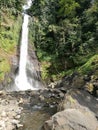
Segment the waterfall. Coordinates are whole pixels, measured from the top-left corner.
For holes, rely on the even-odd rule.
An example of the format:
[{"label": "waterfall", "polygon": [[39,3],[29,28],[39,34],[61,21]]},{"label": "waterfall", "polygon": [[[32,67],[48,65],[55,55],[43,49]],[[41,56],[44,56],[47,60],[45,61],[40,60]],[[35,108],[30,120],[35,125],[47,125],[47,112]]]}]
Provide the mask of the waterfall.
[{"label": "waterfall", "polygon": [[[28,81],[26,70],[27,63],[28,51],[28,27],[29,19],[29,15],[28,15],[25,13],[23,14],[24,16],[22,28],[21,44],[20,51],[20,56],[19,69],[19,73],[15,80],[16,87],[21,91],[22,90],[27,90],[29,89],[34,90],[37,88],[35,88],[36,86],[33,87],[33,85],[32,87]],[[29,9],[32,3],[32,1],[30,0],[28,0],[27,3],[28,4],[23,6],[24,10],[24,13],[26,9]]]}]

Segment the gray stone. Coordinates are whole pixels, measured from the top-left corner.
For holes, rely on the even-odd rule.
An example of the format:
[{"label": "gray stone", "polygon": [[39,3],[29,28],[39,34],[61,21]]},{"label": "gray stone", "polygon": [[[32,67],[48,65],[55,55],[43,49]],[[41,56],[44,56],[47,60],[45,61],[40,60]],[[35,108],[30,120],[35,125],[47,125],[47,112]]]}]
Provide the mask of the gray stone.
[{"label": "gray stone", "polygon": [[98,101],[92,96],[88,93],[82,90],[72,89],[73,90],[69,90],[65,96],[65,97],[62,102],[61,101],[58,107],[58,111],[62,111],[60,112],[59,112],[53,116],[52,116],[51,120],[45,122],[44,126],[44,130],[98,130],[98,122],[96,117],[98,117]]},{"label": "gray stone", "polygon": [[20,121],[15,119],[14,119],[10,122],[13,122],[11,123],[15,125],[19,124]]},{"label": "gray stone", "polygon": [[44,130],[97,130],[98,126],[98,122],[94,115],[94,113],[92,113],[89,109],[85,108],[80,108],[82,109],[67,109],[61,112],[59,112],[53,116],[52,115],[52,119],[48,121],[45,122],[44,126]]},{"label": "gray stone", "polygon": [[96,117],[98,117],[98,100],[95,99],[97,98],[95,98],[87,92],[82,90],[78,90],[74,89],[75,90],[71,89],[73,90],[68,91],[66,95],[65,96],[64,100],[58,105],[58,111],[59,111],[70,108],[77,108],[75,109],[80,108],[82,107],[80,106],[84,106],[88,108],[95,113]]},{"label": "gray stone", "polygon": [[22,116],[18,115],[14,118],[16,119],[20,119],[20,117]]},{"label": "gray stone", "polygon": [[23,127],[23,125],[21,124],[17,124],[17,128]]}]

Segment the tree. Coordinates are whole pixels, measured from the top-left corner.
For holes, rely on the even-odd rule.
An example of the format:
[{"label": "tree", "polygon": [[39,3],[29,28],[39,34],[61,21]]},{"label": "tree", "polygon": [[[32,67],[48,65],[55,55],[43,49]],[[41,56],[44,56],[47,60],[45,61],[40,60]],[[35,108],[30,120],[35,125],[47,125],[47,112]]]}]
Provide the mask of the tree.
[{"label": "tree", "polygon": [[60,3],[60,10],[59,11],[60,15],[67,17],[74,17],[75,13],[76,13],[76,9],[79,8],[79,3],[77,2],[74,1],[76,0],[60,0],[59,5]]}]

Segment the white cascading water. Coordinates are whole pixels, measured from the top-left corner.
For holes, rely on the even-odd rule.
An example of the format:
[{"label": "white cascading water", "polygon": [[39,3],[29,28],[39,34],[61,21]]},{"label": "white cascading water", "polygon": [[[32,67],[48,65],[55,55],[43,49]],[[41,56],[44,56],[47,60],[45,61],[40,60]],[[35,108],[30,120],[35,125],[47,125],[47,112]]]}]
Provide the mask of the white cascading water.
[{"label": "white cascading water", "polygon": [[[24,13],[24,18],[22,28],[22,37],[21,41],[20,54],[19,70],[19,75],[16,77],[15,82],[16,85],[20,91],[23,90],[29,90],[27,89],[35,90],[35,88],[30,85],[27,78],[26,69],[27,62],[28,50],[28,27],[29,19],[29,15],[28,15]],[[30,0],[28,0],[27,3],[28,4],[23,7],[24,9],[24,11],[29,8],[30,8],[30,7],[32,3],[32,1]]]}]

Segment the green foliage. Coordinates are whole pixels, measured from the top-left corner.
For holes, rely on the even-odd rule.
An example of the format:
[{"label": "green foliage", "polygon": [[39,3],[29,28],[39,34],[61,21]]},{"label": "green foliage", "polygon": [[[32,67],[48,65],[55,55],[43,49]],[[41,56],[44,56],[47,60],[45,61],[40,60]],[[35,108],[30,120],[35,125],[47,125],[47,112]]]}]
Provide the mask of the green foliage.
[{"label": "green foliage", "polygon": [[13,23],[11,27],[8,31],[5,27],[1,28],[0,37],[0,81],[5,79],[4,78],[4,77],[6,73],[10,72],[10,66],[11,68],[10,61],[10,57],[16,53],[16,48],[17,50],[16,46],[17,48],[19,40],[19,35],[21,27],[22,21],[21,17],[18,17],[16,22],[15,20],[14,22],[14,26]]},{"label": "green foliage", "polygon": [[5,73],[9,72],[10,70],[10,64],[8,60],[8,59],[5,58],[5,59],[0,60],[0,81],[4,80]]},{"label": "green foliage", "polygon": [[73,17],[76,12],[76,8],[79,8],[79,3],[74,0],[60,0],[59,4],[60,2],[60,10],[59,11],[60,15],[64,16],[67,17],[65,16],[69,17]]},{"label": "green foliage", "polygon": [[91,71],[95,71],[96,69],[97,67],[98,69],[98,55],[95,55],[89,59],[84,65],[79,68],[78,69],[79,72],[83,74],[87,74]]},{"label": "green foliage", "polygon": [[18,17],[17,21],[13,21],[14,23],[14,25],[13,25],[8,29],[5,28],[7,27],[1,28],[0,37],[0,46],[4,51],[9,52],[10,52],[10,53],[14,51],[16,45],[18,44],[19,37],[18,33],[19,35],[20,31],[19,33],[20,29],[21,25],[20,27],[21,24],[19,23],[22,23],[21,17]]},{"label": "green foliage", "polygon": [[[98,4],[97,0],[95,0],[92,4],[91,0],[42,0],[35,0],[33,5],[30,10],[28,10],[29,13],[32,17],[33,22],[31,22],[30,30],[32,37],[32,41],[34,44],[37,50],[39,59],[43,65],[44,69],[42,73],[44,73],[45,71],[44,79],[50,77],[55,77],[54,79],[64,76],[64,74],[68,74],[74,72],[72,71],[77,71],[82,72],[77,69],[84,65],[84,67],[87,70],[86,64],[89,59],[91,59],[91,57],[97,53],[98,49]],[[47,66],[47,62],[49,62],[49,66]],[[45,64],[42,63],[44,62]]]},{"label": "green foliage", "polygon": [[22,16],[20,14],[24,0],[20,1],[14,0],[0,0],[0,81],[4,80],[5,76],[5,74],[10,72],[11,68],[10,59],[12,56],[16,54],[16,50],[19,43],[19,37],[21,36],[19,36],[21,28],[22,22]]},{"label": "green foliage", "polygon": [[1,9],[6,8],[10,8],[12,11],[13,8],[18,11],[21,11],[22,10],[22,6],[25,0],[20,0],[22,1],[18,0],[0,0],[0,3]]}]

